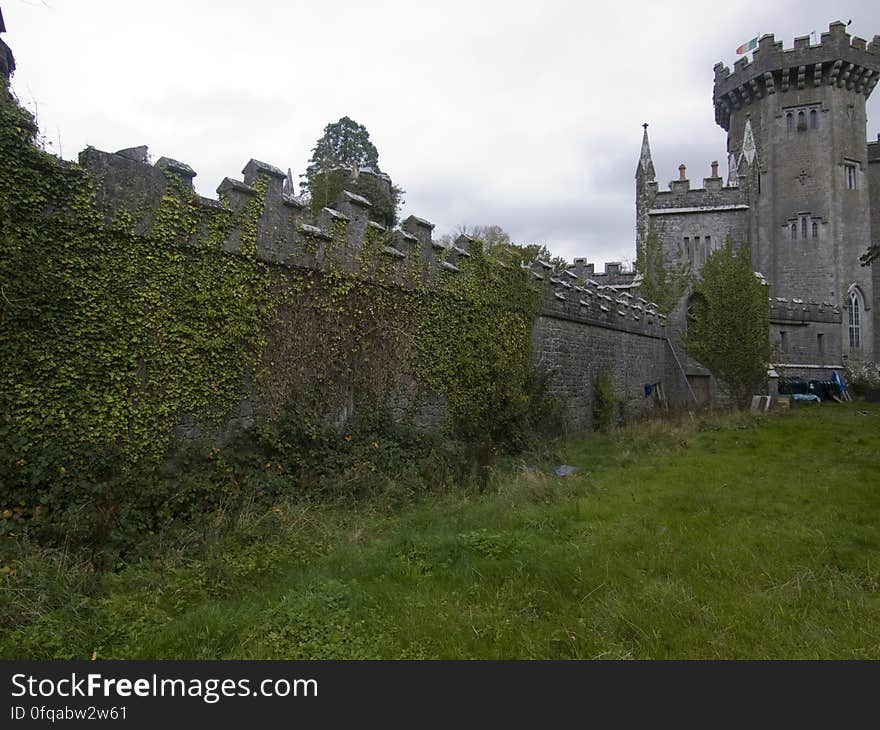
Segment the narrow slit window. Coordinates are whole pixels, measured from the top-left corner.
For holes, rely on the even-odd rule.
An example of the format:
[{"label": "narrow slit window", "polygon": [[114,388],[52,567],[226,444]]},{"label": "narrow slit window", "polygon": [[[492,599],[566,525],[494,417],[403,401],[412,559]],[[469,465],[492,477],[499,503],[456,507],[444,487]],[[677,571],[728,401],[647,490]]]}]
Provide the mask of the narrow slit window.
[{"label": "narrow slit window", "polygon": [[801,222],[801,230],[802,238],[805,239],[807,238],[807,219],[802,217]]},{"label": "narrow slit window", "polygon": [[845,183],[846,189],[851,190],[856,189],[856,165],[853,163],[844,163],[845,173]]},{"label": "narrow slit window", "polygon": [[812,238],[814,239],[818,239],[819,235],[819,227],[817,222],[813,220],[812,225]]}]

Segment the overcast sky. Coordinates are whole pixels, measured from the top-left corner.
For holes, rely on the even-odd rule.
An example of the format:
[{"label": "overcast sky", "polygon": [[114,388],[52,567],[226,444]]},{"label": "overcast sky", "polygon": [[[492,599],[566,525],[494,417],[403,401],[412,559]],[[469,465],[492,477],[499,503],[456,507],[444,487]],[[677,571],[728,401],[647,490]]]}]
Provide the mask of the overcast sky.
[{"label": "overcast sky", "polygon": [[[661,2],[615,2],[601,8],[582,0],[398,2],[394,0],[268,1],[0,0],[17,69],[12,86],[23,104],[36,113],[50,150],[72,160],[87,144],[109,152],[146,143],[154,160],[163,155],[186,162],[197,171],[196,190],[212,198],[223,176],[236,177],[252,157],[301,174],[325,125],[347,115],[366,126],[379,152],[380,165],[406,192],[403,216],[413,213],[436,223],[436,237],[461,225],[498,224],[519,243],[544,242],[555,254],[601,262],[634,259],[634,175],[644,122],[648,122],[657,178],[664,185],[684,161],[693,184],[699,184],[717,159],[726,178],[725,134],[715,123],[711,99],[714,63],[734,64],[736,47],[759,34],[772,33],[789,48],[795,36],[824,32],[832,20],[853,21],[848,31],[869,40],[880,31],[880,2]],[[868,134],[873,140],[880,129],[880,90],[868,103]]]}]

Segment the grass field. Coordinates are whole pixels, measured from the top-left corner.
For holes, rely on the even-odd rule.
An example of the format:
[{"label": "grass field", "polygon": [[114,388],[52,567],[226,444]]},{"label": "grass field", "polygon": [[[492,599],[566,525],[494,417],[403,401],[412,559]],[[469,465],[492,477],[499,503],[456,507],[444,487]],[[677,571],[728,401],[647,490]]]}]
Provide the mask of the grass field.
[{"label": "grass field", "polygon": [[[499,464],[488,491],[434,495],[392,511],[365,502],[356,509],[301,502],[280,505],[268,513],[225,518],[153,559],[99,577],[60,553],[23,550],[1,588],[6,627],[0,628],[0,655],[9,658],[723,658],[880,658],[880,406],[860,403],[803,408],[758,419],[744,414],[648,423],[560,444],[552,460]],[[579,473],[566,479],[551,475],[555,462],[576,465]]]}]

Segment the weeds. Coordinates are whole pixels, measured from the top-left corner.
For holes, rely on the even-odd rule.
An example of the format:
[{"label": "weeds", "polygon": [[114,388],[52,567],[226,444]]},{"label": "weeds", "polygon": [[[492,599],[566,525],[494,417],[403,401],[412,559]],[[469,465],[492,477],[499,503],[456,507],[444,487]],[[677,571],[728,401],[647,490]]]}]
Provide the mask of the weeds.
[{"label": "weeds", "polygon": [[[268,505],[257,497],[209,511],[188,524],[166,526],[145,538],[138,556],[116,571],[99,571],[76,549],[39,547],[25,536],[5,542],[0,593],[0,656],[20,658],[263,658],[880,658],[880,566],[878,562],[880,502],[872,476],[880,437],[878,406],[860,403],[758,417],[746,414],[679,416],[663,423],[636,424],[549,447],[554,457],[501,460],[494,465],[487,490],[409,491],[412,487],[379,482],[360,502],[319,500],[316,493],[283,495]],[[578,466],[575,476],[556,478],[551,468],[561,461]]]}]

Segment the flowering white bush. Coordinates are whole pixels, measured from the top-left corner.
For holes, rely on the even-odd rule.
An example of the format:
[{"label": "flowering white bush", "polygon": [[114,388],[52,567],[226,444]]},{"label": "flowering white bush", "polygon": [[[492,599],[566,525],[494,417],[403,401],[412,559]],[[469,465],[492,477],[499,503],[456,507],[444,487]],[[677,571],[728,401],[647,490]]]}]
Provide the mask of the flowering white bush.
[{"label": "flowering white bush", "polygon": [[853,392],[859,393],[871,389],[880,389],[880,368],[875,362],[869,361],[863,361],[859,362],[847,362],[845,370],[845,376],[847,385]]}]

